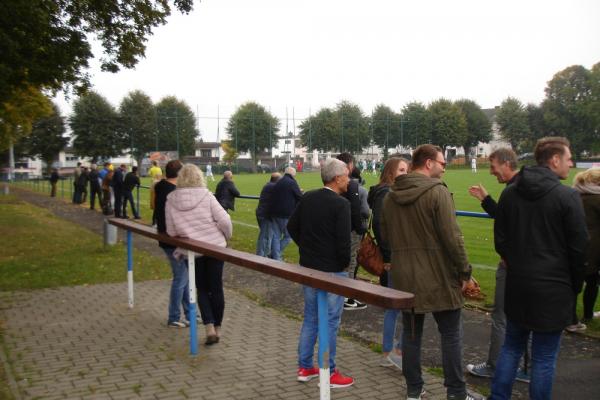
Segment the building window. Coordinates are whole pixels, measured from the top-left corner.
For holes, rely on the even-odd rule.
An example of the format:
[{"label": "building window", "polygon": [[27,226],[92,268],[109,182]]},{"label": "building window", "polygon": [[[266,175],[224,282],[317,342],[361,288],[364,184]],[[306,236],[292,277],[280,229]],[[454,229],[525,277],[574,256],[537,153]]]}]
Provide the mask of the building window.
[{"label": "building window", "polygon": [[201,157],[206,158],[210,158],[211,156],[211,150],[209,149],[202,149],[201,152]]}]

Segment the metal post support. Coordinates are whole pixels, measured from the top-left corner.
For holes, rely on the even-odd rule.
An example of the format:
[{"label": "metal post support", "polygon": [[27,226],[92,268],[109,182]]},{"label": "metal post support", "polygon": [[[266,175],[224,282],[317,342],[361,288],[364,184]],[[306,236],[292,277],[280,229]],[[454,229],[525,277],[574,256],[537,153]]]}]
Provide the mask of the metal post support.
[{"label": "metal post support", "polygon": [[117,242],[117,227],[109,223],[107,218],[105,218],[104,221],[103,238],[104,246],[111,246],[116,244]]},{"label": "metal post support", "polygon": [[188,317],[190,325],[190,355],[197,355],[198,353],[197,321],[196,291],[195,278],[195,253],[192,251],[188,251],[188,274],[189,284],[188,282],[189,290],[189,315]]},{"label": "metal post support", "polygon": [[134,302],[133,279],[133,236],[131,231],[127,231],[127,263],[128,271],[127,275],[128,279],[128,304],[129,308],[134,308]]},{"label": "metal post support", "polygon": [[138,186],[136,186],[136,203],[137,201],[136,209],[139,216],[141,214],[140,209],[140,187]]},{"label": "metal post support", "polygon": [[328,309],[327,292],[320,290],[317,291],[318,308],[318,359],[320,383],[320,400],[330,400],[330,380],[329,357],[329,337],[328,328],[329,324],[328,317]]}]

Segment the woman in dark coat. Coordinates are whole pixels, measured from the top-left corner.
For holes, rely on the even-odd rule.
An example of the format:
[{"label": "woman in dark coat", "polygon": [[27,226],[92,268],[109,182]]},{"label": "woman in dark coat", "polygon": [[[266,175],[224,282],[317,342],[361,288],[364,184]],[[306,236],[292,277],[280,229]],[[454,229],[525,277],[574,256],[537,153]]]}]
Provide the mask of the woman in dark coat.
[{"label": "woman in dark coat", "polygon": [[585,284],[585,288],[583,292],[583,305],[584,307],[583,318],[579,324],[575,311],[573,324],[581,330],[585,328],[584,322],[589,322],[594,316],[594,312],[593,308],[598,294],[598,290],[600,261],[600,168],[592,168],[577,174],[574,179],[573,187],[580,193],[584,208],[588,232],[590,236],[590,241],[586,256]]}]

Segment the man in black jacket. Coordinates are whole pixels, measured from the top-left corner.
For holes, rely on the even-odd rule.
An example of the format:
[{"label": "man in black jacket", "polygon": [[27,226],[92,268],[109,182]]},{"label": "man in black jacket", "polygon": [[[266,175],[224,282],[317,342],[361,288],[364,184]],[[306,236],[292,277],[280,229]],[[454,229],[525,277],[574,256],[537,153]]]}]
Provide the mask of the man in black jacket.
[{"label": "man in black jacket", "polygon": [[114,174],[110,182],[113,189],[114,199],[114,209],[115,217],[120,218],[122,214],[123,194],[124,171],[126,170],[125,164],[121,164],[120,167],[115,169]]},{"label": "man in black jacket", "polygon": [[97,165],[92,163],[88,176],[90,184],[90,209],[94,211],[95,205],[95,199],[97,194],[99,204],[102,204],[102,195],[101,186],[99,178],[99,173],[97,169]]},{"label": "man in black jacket", "polygon": [[[346,270],[350,257],[350,204],[340,194],[346,191],[349,178],[344,162],[330,158],[322,167],[321,176],[325,187],[305,193],[289,219],[287,229],[299,248],[300,258],[299,265],[340,276],[348,277]],[[313,366],[314,347],[317,339],[318,318],[317,314],[317,289],[303,285],[304,303],[304,318],[299,339],[298,354],[298,367],[297,381],[306,382],[319,375],[319,369]],[[337,333],[343,309],[343,296],[327,293],[328,314],[329,364],[331,374],[329,383],[333,388],[353,385],[353,378],[341,374],[336,368],[335,362]]]},{"label": "man in black jacket", "polygon": [[[491,314],[491,330],[489,350],[487,360],[479,363],[467,365],[467,369],[472,375],[490,378],[493,376],[498,356],[504,340],[506,324],[506,317],[504,311],[504,300],[506,276],[506,267],[501,259],[498,265],[496,273],[496,286],[493,310]],[[509,148],[499,148],[491,153],[489,157],[490,163],[490,174],[495,175],[499,183],[512,184],[516,179],[518,173],[517,164],[517,156],[513,150]],[[496,214],[497,204],[482,185],[479,184],[469,187],[469,193],[480,201],[482,207],[490,217],[495,218]],[[519,369],[517,373],[516,379],[524,382],[529,383],[529,375],[523,369]]]},{"label": "man in black jacket", "polygon": [[[349,200],[351,207],[351,258],[347,269],[355,279],[358,267],[357,256],[358,249],[362,238],[366,232],[367,228],[361,215],[361,204],[359,194],[359,182],[354,179],[350,179],[347,190],[344,194],[344,197]],[[353,156],[349,153],[345,152],[338,155],[337,159],[342,161],[347,165],[349,177],[354,169],[354,161]],[[367,305],[354,299],[346,299],[344,305],[344,310],[350,310],[365,309]]]},{"label": "man in black jacket", "polygon": [[561,184],[560,179],[566,179],[573,164],[568,140],[560,137],[549,137],[538,140],[534,152],[537,165],[532,167],[523,167],[514,184],[508,186],[501,195],[497,208],[494,228],[496,249],[506,264],[505,310],[507,321],[505,340],[498,359],[492,383],[492,393],[490,399],[509,399],[520,360],[524,352],[530,333],[532,336],[532,366],[529,390],[532,399],[550,399],[555,368],[562,330],[571,323],[573,303],[576,295],[581,289],[583,279],[585,251],[588,240],[584,212],[579,194],[573,189]]},{"label": "man in black jacket", "polygon": [[270,181],[264,185],[261,191],[256,212],[256,216],[260,231],[258,237],[256,254],[265,257],[272,257],[272,244],[273,240],[271,215],[269,211],[272,199],[272,194],[276,183],[281,177],[280,173],[274,172],[271,176]]},{"label": "man in black jacket", "polygon": [[132,192],[134,188],[140,186],[140,181],[137,175],[137,166],[133,166],[131,172],[127,173],[124,179],[123,186],[123,211],[122,218],[128,218],[127,213],[127,203],[129,202],[131,206],[133,214],[135,219],[140,219],[139,210],[136,209],[134,201]]},{"label": "man in black jacket", "polygon": [[286,227],[289,219],[296,207],[302,196],[302,193],[295,179],[296,171],[293,167],[286,167],[284,176],[275,184],[272,193],[272,197],[270,202],[269,211],[272,223],[273,236],[272,251],[271,258],[278,260],[282,260],[282,253],[291,240],[290,235]]},{"label": "man in black jacket", "polygon": [[225,171],[222,179],[217,185],[215,193],[215,196],[217,200],[226,211],[230,209],[234,212],[235,198],[240,196],[240,193],[236,187],[233,181],[233,175],[231,171]]}]

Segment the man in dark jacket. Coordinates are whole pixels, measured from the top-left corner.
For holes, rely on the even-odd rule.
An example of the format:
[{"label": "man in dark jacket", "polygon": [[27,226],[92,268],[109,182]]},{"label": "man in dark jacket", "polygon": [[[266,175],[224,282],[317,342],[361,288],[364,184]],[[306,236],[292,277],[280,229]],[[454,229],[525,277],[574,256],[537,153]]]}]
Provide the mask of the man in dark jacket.
[{"label": "man in dark jacket", "polygon": [[56,196],[57,182],[59,181],[60,177],[56,168],[52,168],[51,175],[50,174],[51,192],[51,197],[55,197]]},{"label": "man in dark jacket", "polygon": [[99,178],[99,173],[97,169],[97,165],[92,163],[88,176],[90,184],[90,209],[94,211],[95,205],[95,199],[97,194],[99,204],[102,204],[102,197],[101,184]]},{"label": "man in dark jacket", "polygon": [[[337,159],[330,159],[322,166],[321,175],[325,188],[310,191],[304,195],[290,217],[287,227],[291,236],[298,246],[300,255],[300,265],[339,276],[348,277],[346,270],[350,256],[350,207],[347,200],[340,196],[346,189],[349,180],[345,164]],[[313,366],[314,347],[317,339],[318,322],[317,289],[303,285],[304,303],[304,317],[299,340],[298,353],[298,367],[297,381],[306,382],[319,375],[319,369]],[[328,383],[333,387],[346,387],[353,384],[353,378],[341,374],[336,368],[335,362],[337,333],[343,309],[343,296],[327,293],[328,316],[329,364],[331,374],[328,382],[321,382],[321,386]],[[327,376],[327,369],[323,375]]]},{"label": "man in dark jacket", "polygon": [[122,213],[123,196],[123,192],[124,172],[126,168],[125,164],[121,164],[121,166],[115,169],[113,176],[109,184],[113,187],[114,201],[114,209],[115,217],[121,217]]},{"label": "man in dark jacket", "polygon": [[137,166],[133,166],[131,172],[127,173],[124,179],[123,186],[123,209],[122,218],[128,218],[127,213],[127,203],[129,202],[131,206],[133,214],[135,219],[140,219],[139,210],[136,209],[133,197],[133,189],[140,186],[140,181],[137,175]]},{"label": "man in dark jacket", "polygon": [[256,216],[260,231],[258,237],[256,254],[265,257],[271,257],[272,239],[273,236],[272,231],[272,225],[271,218],[269,211],[271,203],[271,199],[274,186],[281,176],[278,172],[272,173],[270,181],[262,188],[256,211]]},{"label": "man in dark jacket", "polygon": [[235,202],[235,198],[240,196],[240,193],[236,187],[233,181],[233,175],[231,171],[225,171],[222,179],[217,185],[215,193],[215,196],[217,200],[226,211],[230,209],[234,211]]},{"label": "man in dark jacket", "polygon": [[579,195],[574,189],[561,184],[560,179],[567,179],[572,162],[568,139],[557,137],[549,137],[538,140],[534,152],[537,165],[532,167],[523,167],[515,183],[507,187],[502,194],[497,207],[494,230],[496,250],[504,260],[507,270],[505,298],[505,310],[507,321],[505,341],[498,359],[492,383],[491,399],[509,399],[520,359],[524,352],[528,337],[532,334],[532,363],[530,397],[534,399],[551,399],[554,372],[562,330],[571,323],[573,302],[582,285],[585,251],[588,239],[583,209]]},{"label": "man in dark jacket", "polygon": [[[490,378],[493,376],[498,356],[505,337],[506,319],[504,311],[504,302],[506,275],[506,267],[501,259],[496,272],[496,286],[493,310],[491,314],[491,330],[489,350],[487,360],[479,363],[467,365],[467,369],[472,375]],[[491,153],[489,157],[490,163],[490,174],[496,176],[498,182],[510,185],[516,180],[518,171],[517,166],[517,156],[513,150],[509,148],[499,148]],[[494,219],[496,215],[497,203],[488,193],[482,185],[479,184],[469,187],[469,193],[480,201],[483,209]],[[524,382],[529,383],[529,376],[525,370],[519,369],[516,379]]]},{"label": "man in dark jacket", "polygon": [[[361,214],[361,203],[359,193],[359,181],[355,179],[350,179],[347,191],[342,195],[350,201],[351,209],[351,258],[347,269],[351,275],[355,278],[357,273],[358,266],[357,259],[357,254],[360,243],[363,236],[366,232],[366,225]],[[338,155],[337,159],[343,161],[347,166],[350,178],[354,167],[354,161],[353,156],[349,153],[345,152]],[[365,309],[367,305],[354,299],[345,299],[344,310],[350,310]]]},{"label": "man in dark jacket", "polygon": [[291,240],[290,235],[286,226],[290,217],[295,209],[302,196],[302,193],[295,179],[296,171],[293,167],[286,167],[284,176],[274,185],[269,210],[272,222],[273,238],[272,251],[271,258],[278,260],[282,260],[282,253]]}]

